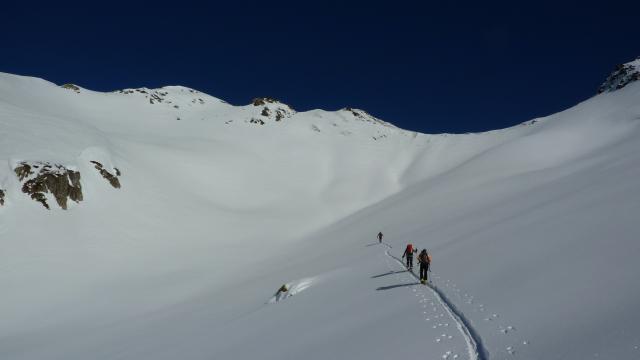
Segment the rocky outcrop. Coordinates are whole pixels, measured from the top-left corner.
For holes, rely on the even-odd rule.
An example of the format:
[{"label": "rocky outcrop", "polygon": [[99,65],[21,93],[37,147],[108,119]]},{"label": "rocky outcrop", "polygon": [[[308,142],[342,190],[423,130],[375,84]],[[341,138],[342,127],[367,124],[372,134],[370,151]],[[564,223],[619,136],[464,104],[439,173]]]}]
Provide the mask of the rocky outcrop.
[{"label": "rocky outcrop", "polygon": [[265,125],[267,121],[271,120],[272,121],[279,122],[294,115],[295,114],[295,110],[289,106],[280,102],[275,99],[267,97],[260,97],[252,100],[251,104],[256,107],[262,107],[259,114],[251,118],[249,122],[254,124]]},{"label": "rocky outcrop", "polygon": [[74,91],[77,93],[80,93],[80,87],[74,84],[69,83],[67,84],[61,85],[62,88]]},{"label": "rocky outcrop", "polygon": [[369,123],[381,125],[386,127],[395,128],[395,126],[391,124],[377,118],[371,115],[365,111],[360,109],[350,108],[352,107],[347,107],[340,110],[343,112],[347,112],[355,118],[362,121]]},{"label": "rocky outcrop", "polygon": [[46,194],[51,194],[62,209],[67,209],[67,201],[69,199],[78,203],[83,200],[82,190],[80,180],[80,173],[58,164],[52,164],[45,162],[29,162],[23,161],[18,164],[14,170],[18,178],[22,183],[22,192],[29,195],[32,199],[42,204],[45,208],[50,209]]},{"label": "rocky outcrop", "polygon": [[[69,200],[73,201],[77,203],[83,201],[83,197],[80,172],[68,167],[58,164],[53,164],[48,162],[34,161],[21,161],[15,166],[14,171],[18,179],[21,183],[21,188],[22,192],[30,196],[31,199],[38,202],[48,209],[51,209],[50,200],[52,196],[61,209],[67,210]],[[121,174],[120,170],[114,167],[110,172],[100,163],[96,161],[90,161],[98,171],[114,188],[120,188],[120,182],[118,178]],[[0,189],[0,206],[4,204],[5,191]]]},{"label": "rocky outcrop", "polygon": [[[180,101],[173,97],[167,89],[172,89],[174,95],[177,91],[180,94],[188,94],[192,97],[189,101],[193,104],[205,105],[205,101],[201,96],[197,97],[195,96],[201,93],[196,90],[183,87],[168,87],[156,89],[142,88],[117,90],[116,93],[128,95],[132,94],[141,96],[148,100],[149,104],[173,104]],[[171,105],[178,110],[179,105]]]},{"label": "rocky outcrop", "polygon": [[[133,94],[138,93],[144,95],[145,98],[149,99],[149,104],[162,103],[165,101],[165,97],[169,94],[165,91],[146,89],[148,88],[138,88],[136,89],[130,89],[118,90],[119,93],[124,94]],[[167,103],[171,103],[171,101],[167,101]]]},{"label": "rocky outcrop", "polygon": [[254,98],[251,103],[255,106],[262,106],[268,104],[279,103],[279,101],[273,98],[267,97],[261,97],[257,98]]},{"label": "rocky outcrop", "polygon": [[639,58],[631,62],[617,65],[614,71],[610,74],[602,85],[598,89],[598,93],[609,92],[620,89],[632,82],[640,80],[640,58]]},{"label": "rocky outcrop", "polygon": [[122,173],[118,169],[114,167],[113,170],[115,174],[113,174],[104,168],[104,166],[99,162],[95,161],[91,161],[89,162],[93,163],[95,168],[100,174],[104,178],[115,188],[120,188],[121,186],[118,178],[121,174]]},{"label": "rocky outcrop", "polygon": [[377,119],[369,114],[365,111],[360,109],[356,109],[349,107],[348,107],[341,109],[344,111],[349,112],[355,117],[365,121],[372,122],[379,119]]}]

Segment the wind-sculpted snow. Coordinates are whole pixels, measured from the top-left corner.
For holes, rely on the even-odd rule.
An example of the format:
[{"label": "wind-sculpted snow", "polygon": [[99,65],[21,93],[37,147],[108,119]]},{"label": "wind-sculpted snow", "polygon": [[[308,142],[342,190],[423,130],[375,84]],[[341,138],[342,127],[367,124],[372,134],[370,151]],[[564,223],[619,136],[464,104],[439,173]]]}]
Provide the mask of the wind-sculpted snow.
[{"label": "wind-sculpted snow", "polygon": [[[0,73],[0,165],[0,274],[0,356],[3,360],[80,359],[340,359],[443,358],[542,359],[637,358],[640,353],[638,268],[640,195],[640,82],[630,82],[618,90],[598,95],[560,113],[529,121],[520,126],[483,133],[426,135],[400,129],[358,109],[295,111],[283,103],[264,99],[238,107],[198,91],[176,86],[100,93],[75,85],[64,88],[40,79]],[[432,253],[435,287],[418,286],[382,248],[375,236],[380,230],[389,245],[399,249],[409,242]],[[78,172],[83,202],[67,201],[67,211],[60,211],[45,179],[26,188],[46,197],[50,211],[21,191],[26,181],[32,180],[47,163],[70,185]],[[285,283],[294,290],[270,304],[275,291]]]}]

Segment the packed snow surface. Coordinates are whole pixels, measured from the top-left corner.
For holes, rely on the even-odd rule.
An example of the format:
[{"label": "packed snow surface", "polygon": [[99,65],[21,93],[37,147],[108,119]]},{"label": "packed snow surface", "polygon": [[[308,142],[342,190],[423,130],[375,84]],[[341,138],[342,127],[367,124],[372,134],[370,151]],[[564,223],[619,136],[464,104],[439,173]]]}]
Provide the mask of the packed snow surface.
[{"label": "packed snow surface", "polygon": [[[562,112],[510,128],[483,133],[426,135],[403,130],[356,109],[297,111],[275,99],[257,99],[247,106],[236,106],[186,87],[143,88],[101,93],[70,85],[62,87],[39,79],[0,73],[0,250],[0,359],[155,359],[389,359],[396,358],[455,359],[589,359],[640,358],[640,291],[637,261],[640,256],[640,83],[630,83],[618,90],[603,93]],[[49,200],[50,211],[24,193],[15,166],[24,163],[54,165],[81,173],[82,201],[69,201],[65,211]],[[400,256],[409,241],[418,249],[427,248],[433,256],[431,282],[423,286],[402,266]],[[109,185],[93,161],[118,178],[120,188]],[[275,294],[286,283],[290,293]],[[380,230],[385,234],[381,244],[375,236]],[[429,121],[428,109],[417,116]]]}]

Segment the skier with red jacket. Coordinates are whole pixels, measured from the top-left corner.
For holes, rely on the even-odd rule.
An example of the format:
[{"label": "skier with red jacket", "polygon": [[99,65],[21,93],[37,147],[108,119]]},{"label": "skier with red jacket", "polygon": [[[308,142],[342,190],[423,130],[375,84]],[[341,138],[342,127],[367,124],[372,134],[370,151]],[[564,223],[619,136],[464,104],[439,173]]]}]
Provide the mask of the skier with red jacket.
[{"label": "skier with red jacket", "polygon": [[406,261],[407,267],[411,272],[413,268],[413,253],[417,253],[417,249],[414,249],[412,244],[410,243],[409,243],[406,248],[402,256],[402,259],[406,257]]}]

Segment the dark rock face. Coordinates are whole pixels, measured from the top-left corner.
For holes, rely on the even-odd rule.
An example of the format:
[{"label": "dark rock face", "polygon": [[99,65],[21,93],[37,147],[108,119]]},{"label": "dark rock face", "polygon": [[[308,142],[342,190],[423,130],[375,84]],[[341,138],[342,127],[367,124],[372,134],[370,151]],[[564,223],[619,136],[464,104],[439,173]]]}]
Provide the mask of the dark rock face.
[{"label": "dark rock face", "polygon": [[78,203],[83,200],[80,178],[80,173],[58,164],[52,164],[44,162],[21,162],[14,170],[18,178],[22,182],[22,192],[29,195],[32,199],[41,203],[45,208],[50,209],[45,194],[49,193],[53,195],[61,209],[67,209],[67,200],[70,199]]},{"label": "dark rock face", "polygon": [[[66,210],[68,207],[68,199],[78,203],[83,200],[83,196],[81,182],[81,176],[79,172],[68,168],[59,164],[52,164],[47,162],[31,161],[22,161],[15,167],[14,171],[19,180],[22,184],[22,192],[28,195],[34,200],[42,204],[45,208],[50,209],[47,194],[51,194],[55,199],[60,208]],[[106,170],[99,162],[91,161],[103,177],[115,188],[120,188],[120,183],[118,178],[121,174],[119,169],[113,168],[115,175]],[[5,191],[0,189],[0,206],[4,204]]]},{"label": "dark rock face", "polygon": [[0,189],[0,206],[3,206],[5,202],[5,200],[4,200],[6,193],[5,195],[5,190]]},{"label": "dark rock face", "polygon": [[115,175],[110,173],[110,172],[105,169],[102,164],[96,161],[89,161],[94,164],[95,169],[98,170],[101,175],[115,188],[120,188],[121,186],[118,178],[121,174],[121,172],[116,168],[113,169],[115,173]]},{"label": "dark rock face", "polygon": [[609,92],[620,89],[632,82],[640,80],[640,57],[634,61],[627,63],[617,65],[614,71],[610,74],[602,85],[598,89],[598,93]]}]

